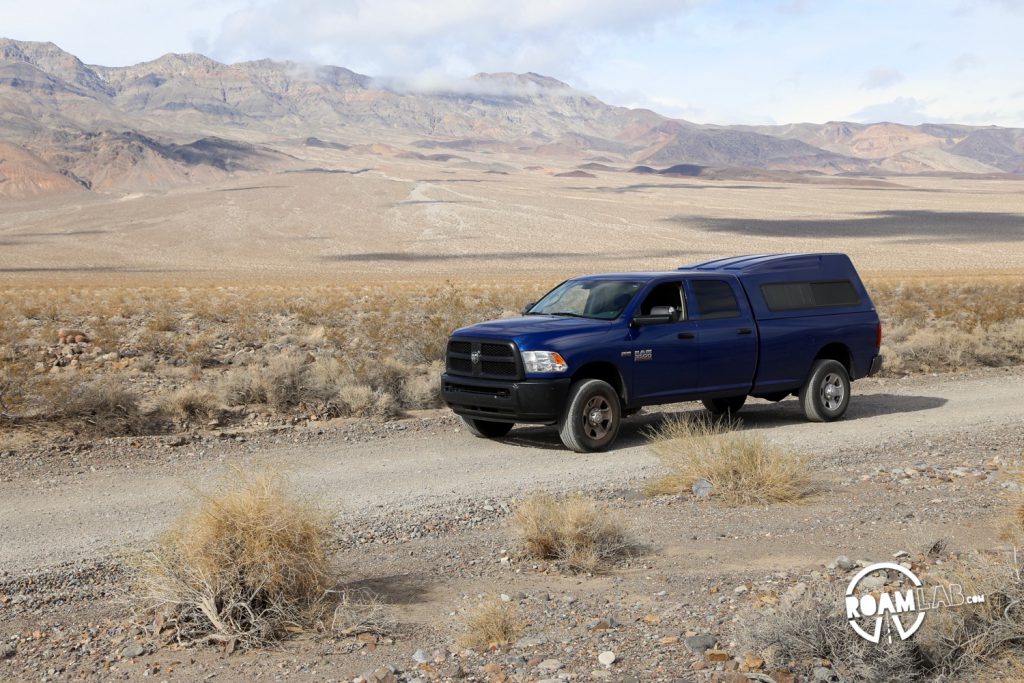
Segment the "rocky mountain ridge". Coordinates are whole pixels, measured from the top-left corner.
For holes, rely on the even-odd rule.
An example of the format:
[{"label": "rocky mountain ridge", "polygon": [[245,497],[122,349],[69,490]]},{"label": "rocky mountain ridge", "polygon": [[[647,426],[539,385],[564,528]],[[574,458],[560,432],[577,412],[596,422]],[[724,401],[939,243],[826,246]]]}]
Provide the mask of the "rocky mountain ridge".
[{"label": "rocky mountain ridge", "polygon": [[[215,180],[237,173],[275,171],[294,165],[308,139],[321,148],[424,157],[416,149],[446,149],[539,159],[544,166],[573,167],[588,161],[669,166],[682,164],[719,169],[753,169],[806,174],[878,174],[923,173],[1024,174],[1024,129],[937,124],[916,125],[835,123],[759,127],[698,125],[645,110],[611,106],[558,80],[537,74],[479,74],[461,82],[422,90],[362,75],[345,68],[260,60],[226,65],[199,54],[169,54],[148,62],[122,67],[90,66],[53,44],[0,39],[0,196],[20,197],[72,191],[128,191]],[[428,155],[435,162],[445,155]]]}]

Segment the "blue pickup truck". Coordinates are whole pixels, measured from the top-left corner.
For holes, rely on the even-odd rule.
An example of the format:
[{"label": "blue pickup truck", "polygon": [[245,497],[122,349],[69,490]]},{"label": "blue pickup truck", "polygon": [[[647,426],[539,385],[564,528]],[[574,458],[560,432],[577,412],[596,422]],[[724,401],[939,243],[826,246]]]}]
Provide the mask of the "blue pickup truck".
[{"label": "blue pickup truck", "polygon": [[586,276],[567,280],[524,309],[522,317],[484,322],[456,330],[448,340],[442,386],[444,402],[463,418],[472,434],[490,439],[506,435],[515,423],[555,424],[566,447],[578,452],[601,451],[614,442],[623,419],[644,406],[698,400],[714,415],[735,414],[750,396],[777,401],[796,394],[804,413],[810,421],[832,421],[844,416],[851,397],[851,381],[879,371],[882,328],[877,313],[849,257],[838,253],[754,255],[713,260],[667,272],[639,272]]}]

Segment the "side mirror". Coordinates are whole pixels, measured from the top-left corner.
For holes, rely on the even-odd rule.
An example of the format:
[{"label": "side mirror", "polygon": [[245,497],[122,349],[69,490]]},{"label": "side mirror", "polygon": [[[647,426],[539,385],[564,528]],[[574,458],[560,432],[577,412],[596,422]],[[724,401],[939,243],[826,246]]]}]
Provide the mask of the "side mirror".
[{"label": "side mirror", "polygon": [[636,315],[632,320],[632,324],[636,326],[640,326],[662,324],[678,322],[680,318],[680,312],[672,306],[654,306],[649,315]]},{"label": "side mirror", "polygon": [[526,304],[523,308],[521,312],[524,316],[525,315],[529,312],[532,307],[536,305],[536,302],[531,302]]}]

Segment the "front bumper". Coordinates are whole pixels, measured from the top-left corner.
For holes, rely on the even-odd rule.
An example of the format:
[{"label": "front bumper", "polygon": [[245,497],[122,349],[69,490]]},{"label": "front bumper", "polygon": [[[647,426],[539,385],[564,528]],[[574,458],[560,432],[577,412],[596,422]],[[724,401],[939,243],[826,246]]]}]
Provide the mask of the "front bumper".
[{"label": "front bumper", "polygon": [[508,381],[475,378],[445,373],[441,376],[443,401],[458,415],[500,422],[515,422],[553,424],[558,422],[563,411],[571,380],[567,378]]},{"label": "front bumper", "polygon": [[884,356],[878,353],[873,359],[870,366],[867,376],[872,376],[878,373],[881,369],[883,365]]}]

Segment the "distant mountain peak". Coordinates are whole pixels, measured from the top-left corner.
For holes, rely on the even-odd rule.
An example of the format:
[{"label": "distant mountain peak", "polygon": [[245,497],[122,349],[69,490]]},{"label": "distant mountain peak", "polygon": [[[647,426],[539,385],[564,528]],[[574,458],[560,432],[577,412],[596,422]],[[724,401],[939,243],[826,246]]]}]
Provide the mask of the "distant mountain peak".
[{"label": "distant mountain peak", "polygon": [[564,90],[574,90],[571,86],[557,79],[532,72],[521,73],[507,72],[496,72],[492,73],[480,72],[471,77],[472,81],[483,82],[494,82],[506,84],[513,84],[522,86],[533,85],[543,89]]}]

